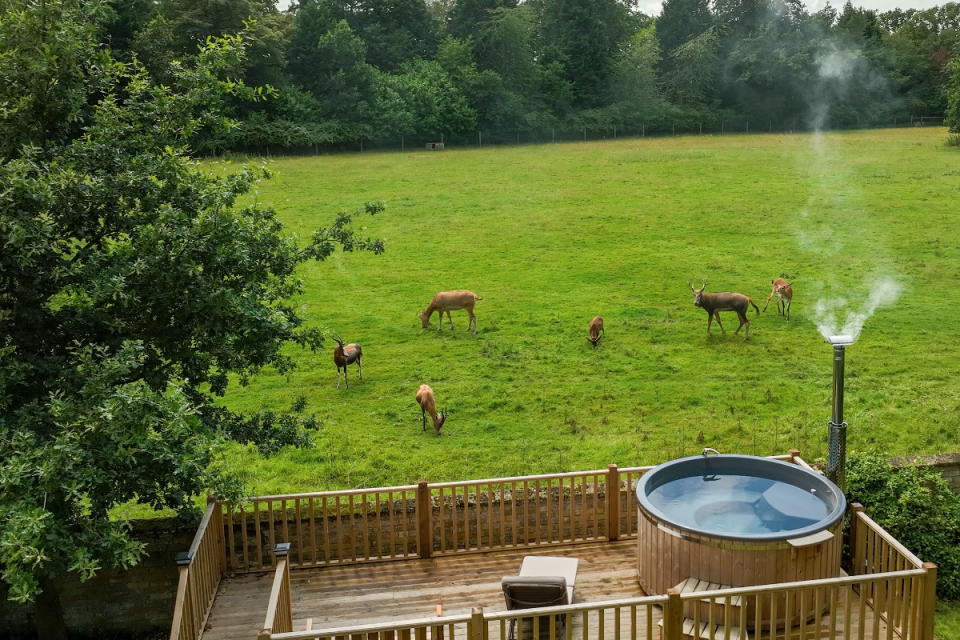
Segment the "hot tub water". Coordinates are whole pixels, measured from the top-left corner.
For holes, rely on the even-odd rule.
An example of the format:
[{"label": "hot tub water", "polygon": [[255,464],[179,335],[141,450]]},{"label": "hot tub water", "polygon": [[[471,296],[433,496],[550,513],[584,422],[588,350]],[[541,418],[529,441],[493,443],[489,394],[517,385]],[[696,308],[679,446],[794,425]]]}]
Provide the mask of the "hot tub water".
[{"label": "hot tub water", "polygon": [[717,474],[679,478],[663,483],[646,496],[651,504],[679,525],[728,534],[765,534],[793,531],[814,525],[828,516],[830,511],[827,504],[814,489],[806,490],[788,483],[755,476],[728,474]]}]

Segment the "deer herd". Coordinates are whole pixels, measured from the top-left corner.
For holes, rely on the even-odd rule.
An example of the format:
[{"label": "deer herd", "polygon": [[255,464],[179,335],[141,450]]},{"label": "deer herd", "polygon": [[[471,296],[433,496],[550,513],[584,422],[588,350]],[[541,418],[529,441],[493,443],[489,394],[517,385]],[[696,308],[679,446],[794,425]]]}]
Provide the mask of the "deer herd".
[{"label": "deer herd", "polygon": [[[705,310],[708,315],[707,333],[710,334],[712,323],[715,319],[721,331],[725,333],[718,314],[722,311],[736,313],[740,323],[735,334],[745,327],[744,341],[749,338],[749,325],[748,313],[751,305],[760,315],[760,310],[750,298],[740,293],[730,292],[705,293],[706,280],[699,289],[688,283],[694,295],[694,306]],[[454,329],[450,311],[465,310],[469,317],[468,332],[472,326],[474,335],[478,333],[476,316],[474,312],[475,303],[483,298],[470,291],[457,290],[437,293],[430,303],[419,315],[422,327],[426,329],[434,312],[438,314],[438,332],[443,326],[443,313],[447,314],[450,330]],[[340,369],[343,369],[346,388],[349,389],[347,365],[357,363],[357,378],[362,380],[361,369],[362,348],[357,343],[345,344],[338,334],[334,333],[334,359],[337,369],[337,389],[340,383]],[[447,416],[446,408],[437,414],[434,392],[430,386],[422,383],[416,393],[416,402],[421,407],[423,430],[426,431],[426,415],[430,414],[436,435],[440,435]],[[789,321],[793,292],[792,283],[777,277],[772,282],[772,290],[763,308],[765,312],[770,302],[775,296],[777,311]],[[597,315],[589,322],[587,339],[596,348],[601,338],[605,336],[603,319]]]}]

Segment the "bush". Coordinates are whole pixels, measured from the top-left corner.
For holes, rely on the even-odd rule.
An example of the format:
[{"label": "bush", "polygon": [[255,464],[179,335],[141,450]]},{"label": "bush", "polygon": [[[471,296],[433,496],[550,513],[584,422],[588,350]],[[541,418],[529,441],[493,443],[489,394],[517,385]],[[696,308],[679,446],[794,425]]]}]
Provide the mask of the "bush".
[{"label": "bush", "polygon": [[895,469],[876,451],[853,456],[849,459],[846,476],[848,501],[861,503],[869,516],[922,559],[938,564],[938,596],[953,600],[960,598],[960,495],[954,493],[936,470],[922,466],[911,466]]}]

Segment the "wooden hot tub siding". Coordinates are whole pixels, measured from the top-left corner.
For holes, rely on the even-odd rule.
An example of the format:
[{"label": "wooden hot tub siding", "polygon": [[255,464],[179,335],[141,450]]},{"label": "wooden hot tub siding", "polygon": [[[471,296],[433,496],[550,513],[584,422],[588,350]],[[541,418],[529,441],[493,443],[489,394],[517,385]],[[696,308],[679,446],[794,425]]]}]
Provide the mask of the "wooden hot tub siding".
[{"label": "wooden hot tub siding", "polygon": [[[638,579],[645,593],[660,596],[690,577],[732,587],[740,587],[839,577],[841,573],[842,519],[828,529],[834,536],[827,542],[794,549],[787,541],[770,541],[760,542],[723,540],[680,531],[652,519],[638,507]],[[806,613],[809,618],[827,603],[822,602],[817,606],[811,593]],[[755,600],[747,599],[747,620],[754,621]],[[800,618],[800,602],[792,603],[791,617],[796,624]],[[778,626],[784,624],[785,602],[778,607]],[[769,610],[765,609],[763,623],[769,623]],[[710,608],[705,604],[701,610],[705,612]],[[693,617],[692,610],[687,617]]]}]

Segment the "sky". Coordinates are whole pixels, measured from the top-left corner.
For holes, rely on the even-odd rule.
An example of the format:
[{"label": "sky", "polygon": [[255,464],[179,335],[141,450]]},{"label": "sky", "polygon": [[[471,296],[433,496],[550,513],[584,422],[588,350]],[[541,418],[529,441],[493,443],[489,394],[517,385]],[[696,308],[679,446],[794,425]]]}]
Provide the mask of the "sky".
[{"label": "sky", "polygon": [[[948,0],[868,0],[854,3],[855,6],[859,6],[869,9],[874,9],[881,12],[897,8],[905,8],[926,9],[944,3]],[[660,13],[661,2],[657,0],[640,0],[639,9],[648,15],[656,15]],[[828,0],[806,0],[804,4],[811,13],[818,11],[826,4]],[[285,10],[290,4],[290,0],[278,0],[278,7]],[[846,0],[832,0],[832,4],[838,9],[842,7]]]}]

